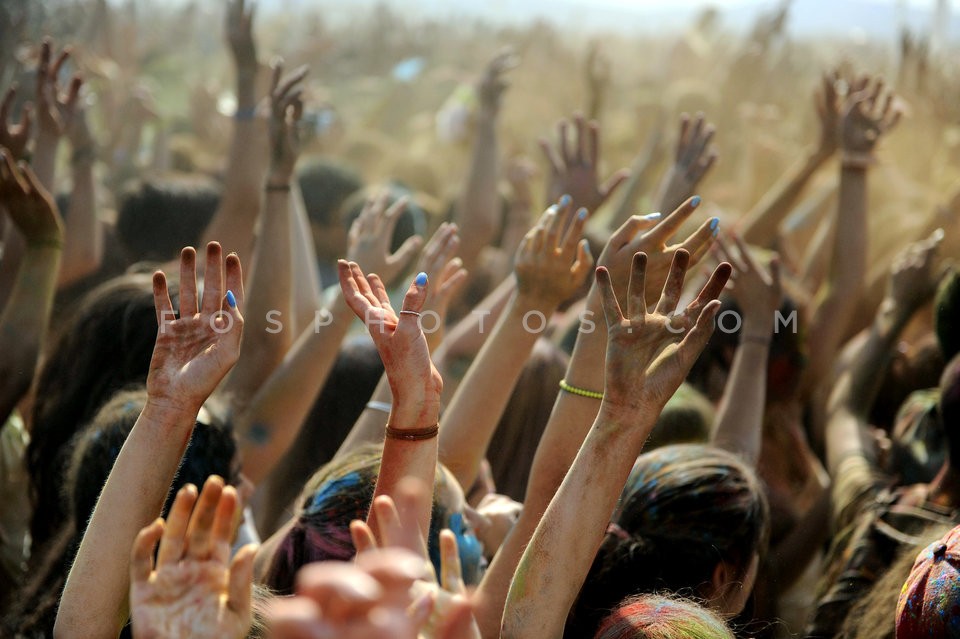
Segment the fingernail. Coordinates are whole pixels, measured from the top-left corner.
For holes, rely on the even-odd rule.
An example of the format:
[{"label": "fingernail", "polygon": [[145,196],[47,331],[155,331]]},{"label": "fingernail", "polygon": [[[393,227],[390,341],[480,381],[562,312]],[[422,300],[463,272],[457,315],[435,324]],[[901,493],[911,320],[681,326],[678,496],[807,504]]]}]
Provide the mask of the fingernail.
[{"label": "fingernail", "polygon": [[696,207],[701,203],[701,197],[699,196],[694,196],[691,202],[691,206],[695,208]]},{"label": "fingernail", "polygon": [[580,208],[577,215],[578,215],[578,219],[582,221],[583,220],[587,217],[588,212],[586,208]]},{"label": "fingernail", "polygon": [[718,233],[719,225],[719,219],[715,217],[710,220],[710,228],[714,237],[716,237]]},{"label": "fingernail", "polygon": [[427,275],[425,272],[421,272],[416,276],[415,282],[417,286],[422,287],[427,284]]},{"label": "fingernail", "polygon": [[571,203],[572,199],[570,195],[566,194],[565,194],[560,198],[559,202],[560,206],[567,206]]},{"label": "fingernail", "polygon": [[658,212],[654,212],[643,216],[640,218],[646,221],[651,221],[658,220],[662,217],[662,213]]},{"label": "fingernail", "polygon": [[237,303],[234,294],[231,290],[228,290],[226,294],[227,304],[232,308],[237,308]]}]

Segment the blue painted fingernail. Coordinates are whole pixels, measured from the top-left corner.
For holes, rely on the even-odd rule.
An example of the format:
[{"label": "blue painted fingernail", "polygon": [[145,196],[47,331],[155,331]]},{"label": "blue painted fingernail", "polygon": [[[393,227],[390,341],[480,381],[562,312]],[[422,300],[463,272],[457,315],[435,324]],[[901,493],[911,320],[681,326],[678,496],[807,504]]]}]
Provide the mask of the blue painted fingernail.
[{"label": "blue painted fingernail", "polygon": [[415,281],[416,285],[422,287],[427,284],[427,274],[424,272],[420,272],[416,277]]},{"label": "blue painted fingernail", "polygon": [[237,308],[237,303],[234,294],[231,290],[228,290],[226,294],[226,298],[228,305],[232,308]]},{"label": "blue painted fingernail", "polygon": [[719,219],[715,217],[710,220],[710,228],[714,237],[717,236],[719,227]]},{"label": "blue painted fingernail", "polygon": [[586,208],[580,208],[577,215],[579,220],[584,220],[587,216],[588,212]]},{"label": "blue painted fingernail", "polygon": [[662,217],[662,213],[658,212],[654,212],[643,216],[641,219],[648,221],[658,220]]},{"label": "blue painted fingernail", "polygon": [[701,202],[701,197],[699,196],[695,196],[692,198],[691,205],[693,207],[698,207]]},{"label": "blue painted fingernail", "polygon": [[567,206],[571,203],[572,199],[570,195],[566,194],[564,194],[560,199],[559,204],[562,206]]}]

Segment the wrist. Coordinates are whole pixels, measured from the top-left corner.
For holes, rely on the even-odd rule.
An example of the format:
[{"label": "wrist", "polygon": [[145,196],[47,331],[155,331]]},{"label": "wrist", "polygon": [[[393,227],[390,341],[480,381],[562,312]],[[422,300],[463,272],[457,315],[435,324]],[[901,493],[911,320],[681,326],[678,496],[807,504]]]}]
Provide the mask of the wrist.
[{"label": "wrist", "polygon": [[607,430],[615,432],[625,432],[637,434],[642,432],[644,441],[652,429],[662,409],[648,410],[643,402],[619,402],[615,399],[605,397],[601,402],[596,421],[597,425],[603,423]]},{"label": "wrist", "polygon": [[438,396],[427,398],[425,392],[418,397],[413,397],[409,394],[394,395],[394,399],[389,421],[391,426],[396,429],[417,429],[430,427],[438,423],[440,410],[440,401]]},{"label": "wrist", "polygon": [[878,311],[876,324],[881,333],[886,335],[893,336],[897,335],[909,321],[915,310],[908,305],[902,303],[891,297],[887,297],[882,301]]},{"label": "wrist", "polygon": [[153,423],[157,423],[175,426],[194,425],[202,404],[195,406],[188,401],[181,398],[168,398],[148,395],[140,418],[147,419]]}]

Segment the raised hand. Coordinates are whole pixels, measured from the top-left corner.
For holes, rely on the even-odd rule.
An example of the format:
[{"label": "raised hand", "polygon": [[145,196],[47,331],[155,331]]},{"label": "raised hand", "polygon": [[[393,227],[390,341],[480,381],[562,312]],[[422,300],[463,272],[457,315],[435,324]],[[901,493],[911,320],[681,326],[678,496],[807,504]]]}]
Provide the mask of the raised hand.
[{"label": "raised hand", "polygon": [[40,133],[54,139],[59,139],[69,128],[79,103],[80,88],[83,82],[80,76],[74,75],[65,94],[61,94],[58,82],[60,70],[71,54],[68,50],[63,50],[51,66],[52,52],[52,44],[50,39],[45,39],[42,44],[36,78],[36,101],[38,128]]},{"label": "raised hand", "polygon": [[21,111],[19,123],[14,125],[9,122],[10,110],[16,95],[17,86],[11,86],[0,103],[0,147],[6,148],[16,160],[23,159],[27,144],[30,139],[33,109],[32,105],[28,104],[23,107]]},{"label": "raised hand", "polygon": [[252,2],[247,4],[245,0],[229,0],[226,15],[226,31],[228,43],[237,68],[243,70],[256,71],[258,63],[255,43],[252,32],[254,12],[255,7]]},{"label": "raised hand", "polygon": [[761,337],[767,338],[774,325],[776,311],[780,308],[782,297],[779,256],[774,255],[770,261],[768,270],[754,258],[745,242],[737,234],[730,234],[732,244],[721,237],[716,241],[717,255],[733,266],[731,294],[744,316],[746,323],[757,322],[768,329]]},{"label": "raised hand", "polygon": [[303,114],[302,92],[303,88],[301,84],[308,72],[308,68],[303,66],[281,80],[283,73],[283,61],[278,61],[273,64],[270,94],[270,118],[269,122],[270,142],[270,162],[268,185],[287,186],[292,176],[301,149],[300,130],[299,124]]},{"label": "raised hand", "polygon": [[911,314],[932,297],[944,272],[935,270],[940,245],[944,236],[942,229],[938,229],[925,239],[908,245],[896,256],[892,264],[888,287],[887,297],[895,303],[901,311]]},{"label": "raised hand", "polygon": [[421,314],[431,314],[427,340],[432,352],[442,340],[443,330],[450,301],[461,290],[467,279],[467,273],[460,258],[456,256],[460,243],[457,225],[444,222],[433,235],[421,254],[416,270],[427,274],[428,279],[435,284],[429,288]]},{"label": "raised hand", "polygon": [[31,167],[22,161],[15,165],[12,153],[7,149],[0,147],[0,201],[15,225],[23,236],[28,246],[61,248],[63,243],[64,226],[52,196],[41,184]]},{"label": "raised hand", "polygon": [[239,355],[243,324],[240,309],[243,303],[242,273],[239,258],[231,253],[224,262],[220,245],[214,241],[207,245],[203,293],[198,305],[196,274],[196,252],[191,246],[183,249],[180,262],[180,312],[178,318],[170,301],[165,274],[158,270],[153,277],[154,297],[159,328],[147,379],[148,402],[154,406],[177,412],[195,414],[237,361]]},{"label": "raised hand", "polygon": [[[159,519],[142,529],[134,543],[130,566],[131,577],[130,600],[134,636],[156,639],[178,639],[182,637],[203,637],[211,639],[240,639],[246,636],[252,622],[251,599],[255,545],[244,546],[230,561],[231,544],[239,514],[237,492],[231,485],[225,487],[221,478],[212,475],[206,482],[198,500],[196,487],[188,484],[179,491],[166,521]],[[154,566],[154,553],[159,541],[159,548]]]},{"label": "raised hand", "polygon": [[837,92],[837,85],[840,80],[838,72],[835,70],[825,74],[822,79],[822,86],[817,89],[814,94],[814,103],[820,125],[820,137],[817,150],[817,154],[824,157],[831,156],[838,146],[838,135],[841,116],[841,109],[842,105]]},{"label": "raised hand", "polygon": [[478,95],[482,112],[494,118],[499,112],[503,94],[509,85],[503,78],[504,74],[519,65],[519,59],[512,50],[508,49],[497,54],[488,64],[478,86]]},{"label": "raised hand", "polygon": [[685,113],[681,116],[679,136],[677,142],[674,164],[664,177],[657,199],[657,207],[661,210],[673,210],[682,204],[684,200],[693,195],[695,189],[712,167],[718,156],[717,150],[709,145],[715,133],[715,126],[706,122],[702,113],[698,113],[693,121]]},{"label": "raised hand", "polygon": [[358,263],[340,260],[338,264],[339,278],[345,302],[366,325],[381,357],[394,399],[394,412],[399,413],[401,407],[414,410],[409,414],[391,416],[391,426],[396,429],[416,429],[426,424],[435,424],[438,416],[442,380],[430,357],[428,346],[419,322],[420,314],[427,295],[428,279],[425,273],[419,274],[409,288],[404,298],[402,310],[398,314],[392,307],[383,282],[377,274],[364,275]]},{"label": "raised hand", "polygon": [[556,202],[563,194],[569,194],[573,199],[573,205],[578,208],[583,207],[592,213],[603,204],[624,181],[629,173],[625,170],[616,171],[604,184],[600,186],[597,172],[599,161],[599,125],[595,122],[586,123],[582,115],[574,115],[575,140],[570,140],[568,133],[569,123],[565,120],[561,120],[558,126],[559,150],[555,149],[546,139],[541,139],[539,143],[550,167],[550,174],[547,190],[547,201]]},{"label": "raised hand", "polygon": [[587,209],[574,210],[571,196],[564,195],[556,205],[550,206],[523,239],[517,253],[514,267],[517,279],[517,289],[519,297],[551,312],[562,302],[574,294],[584,282],[593,264],[587,241],[582,236],[587,217]]},{"label": "raised hand", "polygon": [[844,159],[866,159],[870,157],[879,138],[895,126],[902,115],[902,111],[893,92],[884,90],[884,81],[880,78],[872,79],[868,76],[863,76],[852,84],[845,103],[840,125],[840,145],[845,155],[850,156]]},{"label": "raised hand", "polygon": [[380,194],[368,198],[361,213],[351,226],[348,236],[348,261],[357,263],[364,272],[377,273],[387,287],[392,286],[398,276],[402,274],[422,243],[422,238],[418,235],[408,238],[394,253],[390,254],[390,248],[397,223],[407,204],[406,196],[400,198],[387,208],[389,193],[385,188]]},{"label": "raised hand", "polygon": [[607,329],[607,346],[604,393],[604,403],[610,408],[633,412],[639,409],[659,412],[683,381],[713,332],[713,321],[721,305],[717,300],[730,275],[731,266],[723,262],[717,267],[695,300],[680,312],[676,312],[690,258],[686,250],[678,249],[674,256],[670,271],[658,302],[652,312],[648,311],[645,293],[647,257],[643,252],[634,255],[626,299],[626,313],[622,312],[608,269],[599,266],[596,273]]},{"label": "raised hand", "polygon": [[[700,198],[696,196],[689,199],[664,219],[659,213],[643,216],[633,216],[612,234],[598,260],[598,264],[607,268],[616,288],[625,288],[630,277],[634,255],[638,252],[647,253],[646,278],[656,285],[665,280],[676,253],[682,249],[689,254],[689,267],[695,266],[706,253],[719,231],[719,220],[715,218],[708,219],[693,233],[681,243],[667,245],[668,241],[699,206]],[[652,304],[656,301],[656,288],[647,291],[647,301]]]}]

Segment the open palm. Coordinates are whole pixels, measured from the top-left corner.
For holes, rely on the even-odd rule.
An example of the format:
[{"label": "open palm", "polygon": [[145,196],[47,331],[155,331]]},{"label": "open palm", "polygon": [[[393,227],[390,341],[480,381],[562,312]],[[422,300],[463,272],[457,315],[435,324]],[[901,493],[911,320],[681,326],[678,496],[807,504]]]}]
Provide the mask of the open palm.
[{"label": "open palm", "polygon": [[237,256],[232,254],[226,258],[226,282],[228,289],[224,289],[222,249],[218,243],[212,241],[207,248],[203,295],[198,307],[196,275],[196,251],[190,246],[181,252],[180,277],[180,316],[176,316],[171,303],[164,274],[159,271],[153,277],[154,295],[159,329],[147,380],[147,390],[151,401],[181,410],[196,411],[213,391],[236,362],[239,355],[243,322],[239,309],[243,298],[241,265]]}]

